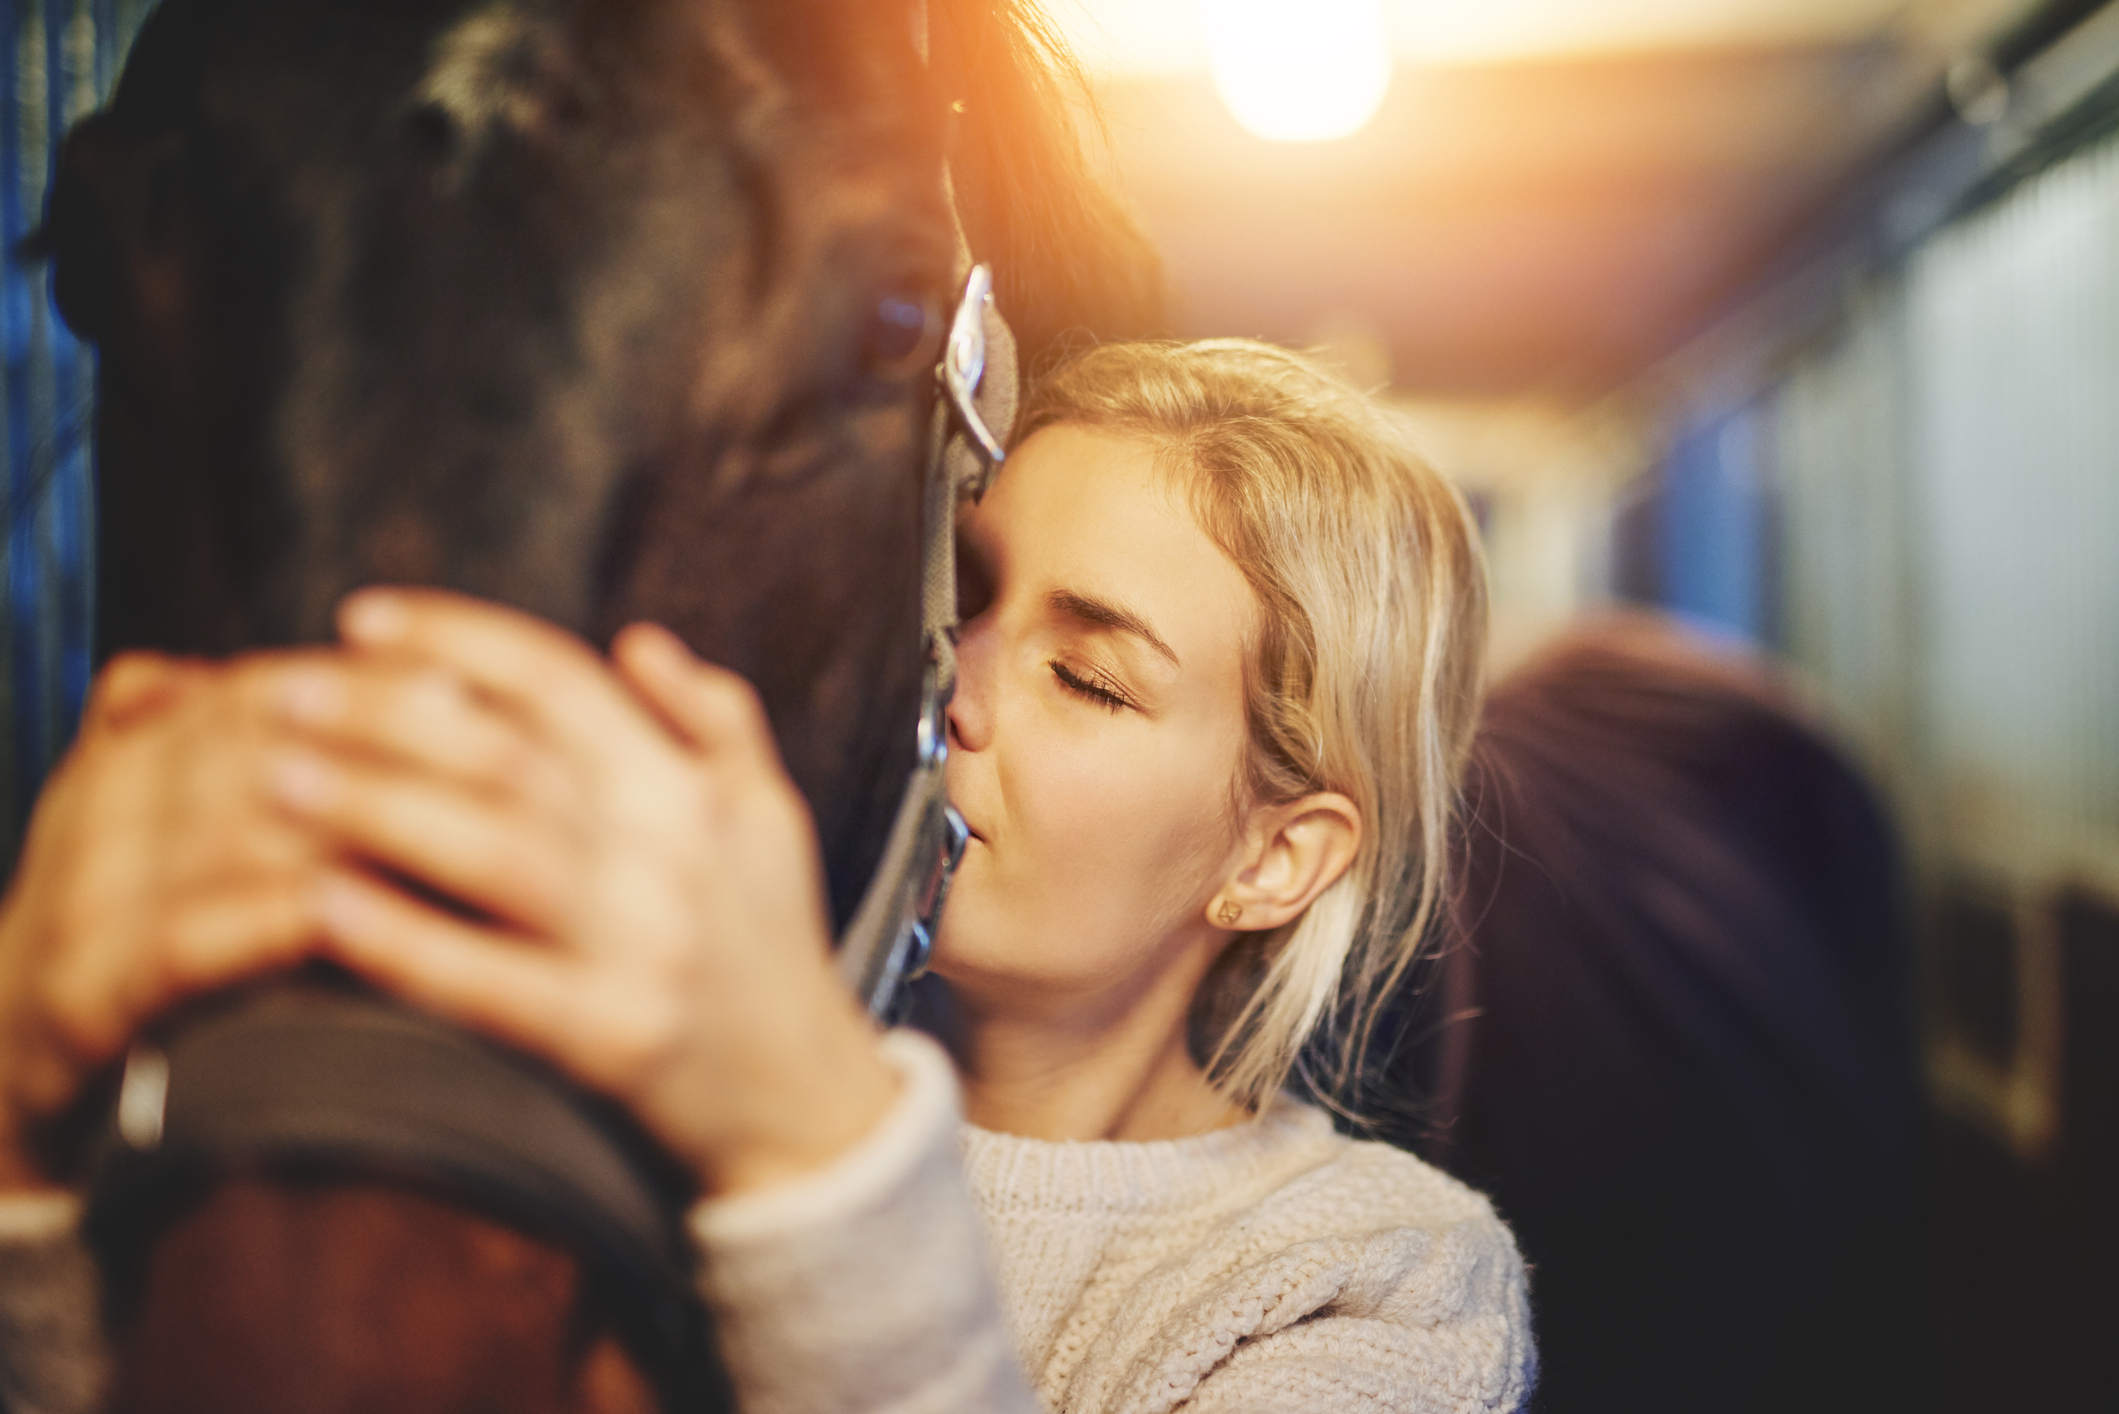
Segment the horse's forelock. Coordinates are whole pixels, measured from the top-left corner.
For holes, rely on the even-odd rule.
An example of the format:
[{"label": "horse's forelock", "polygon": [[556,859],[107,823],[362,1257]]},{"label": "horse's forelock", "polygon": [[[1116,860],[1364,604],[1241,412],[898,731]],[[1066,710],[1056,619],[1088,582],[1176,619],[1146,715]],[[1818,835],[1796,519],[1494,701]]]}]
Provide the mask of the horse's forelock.
[{"label": "horse's forelock", "polygon": [[495,5],[471,12],[442,33],[431,45],[431,62],[416,89],[417,101],[430,107],[423,118],[442,121],[454,128],[428,128],[434,138],[459,142],[474,158],[496,128],[528,129],[545,116],[537,90],[547,73],[564,62],[565,36],[549,16],[534,16],[517,5]]}]

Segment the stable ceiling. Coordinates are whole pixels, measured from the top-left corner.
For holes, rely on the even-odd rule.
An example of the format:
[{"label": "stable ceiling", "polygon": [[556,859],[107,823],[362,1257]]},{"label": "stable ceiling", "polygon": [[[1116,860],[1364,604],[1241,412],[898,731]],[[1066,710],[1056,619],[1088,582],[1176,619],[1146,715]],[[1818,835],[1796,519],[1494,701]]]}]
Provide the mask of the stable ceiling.
[{"label": "stable ceiling", "polygon": [[1417,394],[1589,396],[1619,384],[1671,349],[1817,207],[1898,140],[1933,101],[1946,70],[2037,8],[2035,0],[1385,0],[1396,67],[1379,114],[1355,136],[1319,144],[1272,144],[1241,131],[1214,92],[1191,0],[1050,0],[1049,6],[1098,77],[1115,173],[1166,255],[1184,333],[1243,333],[1373,350],[1371,371]]}]

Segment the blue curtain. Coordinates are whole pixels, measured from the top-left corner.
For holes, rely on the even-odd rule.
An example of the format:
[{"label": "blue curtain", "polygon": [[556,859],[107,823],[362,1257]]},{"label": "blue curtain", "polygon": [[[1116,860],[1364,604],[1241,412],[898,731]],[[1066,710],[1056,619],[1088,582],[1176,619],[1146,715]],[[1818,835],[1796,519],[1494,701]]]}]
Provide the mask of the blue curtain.
[{"label": "blue curtain", "polygon": [[1762,646],[1775,646],[1779,633],[1775,580],[1775,503],[1768,421],[1759,405],[1748,404],[1699,418],[1676,434],[1661,464],[1619,509],[1614,548],[1614,586],[1621,599],[1660,607],[1708,629]]},{"label": "blue curtain", "polygon": [[6,383],[0,437],[7,458],[7,513],[0,551],[7,601],[0,622],[0,841],[8,860],[40,781],[71,738],[89,676],[92,625],[94,488],[89,418],[95,379],[93,352],[75,340],[52,306],[49,269],[17,259],[19,242],[41,221],[58,145],[68,125],[105,100],[131,41],[153,0],[5,0],[0,5],[0,203],[7,256],[4,298],[0,298],[0,337],[5,337]]}]

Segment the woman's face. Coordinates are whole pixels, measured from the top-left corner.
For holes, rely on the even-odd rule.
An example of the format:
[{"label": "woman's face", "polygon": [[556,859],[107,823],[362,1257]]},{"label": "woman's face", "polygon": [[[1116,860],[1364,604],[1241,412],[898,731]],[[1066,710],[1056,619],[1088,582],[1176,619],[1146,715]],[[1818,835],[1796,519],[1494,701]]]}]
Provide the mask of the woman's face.
[{"label": "woman's face", "polygon": [[1232,811],[1246,746],[1243,663],[1259,609],[1244,576],[1197,524],[1183,488],[1157,467],[1150,443],[1127,435],[1061,424],[1039,431],[1013,454],[981,504],[967,512],[960,528],[969,617],[959,641],[960,675],[950,715],[949,793],[973,832],[939,932],[935,971],[980,996],[1113,997],[1150,984],[1173,968],[1196,973],[1224,939],[1205,911],[1241,860],[1241,828]]}]

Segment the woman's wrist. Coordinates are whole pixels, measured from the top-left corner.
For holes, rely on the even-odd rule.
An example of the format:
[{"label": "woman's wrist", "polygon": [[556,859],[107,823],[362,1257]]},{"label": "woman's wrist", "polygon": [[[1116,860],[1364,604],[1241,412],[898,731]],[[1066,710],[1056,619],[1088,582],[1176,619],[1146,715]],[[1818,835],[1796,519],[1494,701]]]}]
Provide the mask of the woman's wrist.
[{"label": "woman's wrist", "polygon": [[769,1062],[749,1074],[746,1093],[733,1101],[728,1133],[694,1161],[703,1193],[713,1199],[755,1193],[796,1181],[829,1165],[874,1131],[897,1101],[903,1082],[882,1052],[880,1033],[843,992],[836,992],[810,1011],[805,1024],[780,1033],[777,1045],[759,1048],[758,1057]]}]

